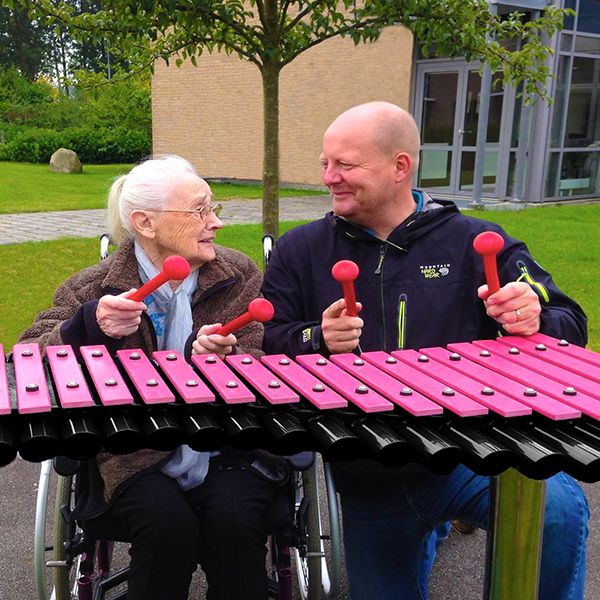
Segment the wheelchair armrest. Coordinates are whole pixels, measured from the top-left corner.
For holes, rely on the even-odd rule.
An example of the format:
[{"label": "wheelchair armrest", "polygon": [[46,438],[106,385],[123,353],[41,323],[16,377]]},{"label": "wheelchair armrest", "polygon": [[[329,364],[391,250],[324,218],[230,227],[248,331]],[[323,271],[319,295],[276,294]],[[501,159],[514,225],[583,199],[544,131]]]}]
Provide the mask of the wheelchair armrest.
[{"label": "wheelchair armrest", "polygon": [[109,256],[110,241],[111,242],[109,234],[105,233],[100,236],[100,259],[103,260]]},{"label": "wheelchair armrest", "polygon": [[79,471],[82,461],[63,456],[58,456],[53,459],[53,467],[55,471],[58,475],[65,476],[70,476],[75,474]]},{"label": "wheelchair armrest", "polygon": [[274,237],[269,234],[265,234],[262,239],[263,251],[263,265],[264,269],[266,269],[270,260],[274,244]]}]

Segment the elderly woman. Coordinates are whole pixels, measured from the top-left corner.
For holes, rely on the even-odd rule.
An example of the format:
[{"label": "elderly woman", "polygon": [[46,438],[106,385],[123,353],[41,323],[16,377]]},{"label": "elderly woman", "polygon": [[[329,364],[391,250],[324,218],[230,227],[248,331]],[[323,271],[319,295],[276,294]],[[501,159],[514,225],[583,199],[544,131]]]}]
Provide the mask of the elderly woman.
[{"label": "elderly woman", "polygon": [[[216,353],[222,357],[235,351],[259,354],[263,335],[262,325],[254,322],[233,335],[222,336],[215,333],[219,326],[245,311],[250,300],[258,296],[262,277],[256,266],[243,254],[215,245],[216,234],[223,225],[219,218],[220,205],[211,203],[211,188],[185,159],[171,156],[144,161],[113,183],[109,196],[111,234],[124,230],[129,234],[106,260],[78,273],[58,288],[51,308],[41,313],[20,340],[49,344],[91,345],[104,343],[111,352],[121,348],[141,348],[147,353],[157,349],[171,349],[186,353]],[[86,529],[108,538],[131,542],[131,569],[128,585],[128,599],[187,599],[191,575],[200,561],[209,585],[209,600],[267,599],[264,517],[278,489],[277,484],[258,477],[248,466],[248,456],[232,450],[201,454],[184,445],[173,452],[142,450],[124,457],[103,453],[94,461],[88,461],[79,478],[87,487],[75,515],[84,520]],[[170,255],[181,255],[190,262],[191,272],[184,281],[170,281],[141,302],[128,299],[127,294],[153,277]],[[252,460],[279,461],[260,452],[252,453]]]}]

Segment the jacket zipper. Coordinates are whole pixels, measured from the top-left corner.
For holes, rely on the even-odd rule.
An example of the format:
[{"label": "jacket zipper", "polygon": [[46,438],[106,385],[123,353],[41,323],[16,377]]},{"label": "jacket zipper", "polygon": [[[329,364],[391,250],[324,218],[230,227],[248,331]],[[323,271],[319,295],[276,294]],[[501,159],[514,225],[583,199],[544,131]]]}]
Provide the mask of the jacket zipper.
[{"label": "jacket zipper", "polygon": [[398,349],[400,350],[404,349],[406,340],[406,328],[407,306],[407,295],[402,293],[399,297],[398,308]]},{"label": "jacket zipper", "polygon": [[385,256],[387,249],[387,245],[383,244],[380,244],[379,249],[379,259],[377,267],[373,274],[379,276],[380,280],[380,300],[382,324],[383,344],[383,348],[387,347],[386,343],[387,335],[386,331],[385,308],[383,284],[383,269]]},{"label": "jacket zipper", "polygon": [[518,281],[524,280],[527,283],[532,287],[538,291],[540,295],[546,303],[550,301],[549,295],[545,287],[540,283],[534,280],[528,271],[527,267],[522,260],[517,261],[517,266],[521,272],[521,274],[517,280]]}]

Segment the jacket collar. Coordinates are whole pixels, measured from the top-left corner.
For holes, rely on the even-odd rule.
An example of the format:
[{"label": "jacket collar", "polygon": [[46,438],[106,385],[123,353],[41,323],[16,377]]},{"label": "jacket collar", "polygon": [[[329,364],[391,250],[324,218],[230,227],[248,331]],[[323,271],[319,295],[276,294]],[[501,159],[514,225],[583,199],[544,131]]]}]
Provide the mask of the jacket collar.
[{"label": "jacket collar", "polygon": [[[408,247],[413,239],[422,235],[432,228],[436,227],[453,214],[459,212],[454,202],[433,199],[427,192],[414,190],[413,195],[421,210],[412,214],[394,229],[388,238],[384,240],[377,237],[372,233],[356,224],[336,215],[331,211],[324,216],[329,225],[346,237],[360,242],[386,244],[402,251],[407,251]],[[414,195],[417,191],[419,196]]]}]

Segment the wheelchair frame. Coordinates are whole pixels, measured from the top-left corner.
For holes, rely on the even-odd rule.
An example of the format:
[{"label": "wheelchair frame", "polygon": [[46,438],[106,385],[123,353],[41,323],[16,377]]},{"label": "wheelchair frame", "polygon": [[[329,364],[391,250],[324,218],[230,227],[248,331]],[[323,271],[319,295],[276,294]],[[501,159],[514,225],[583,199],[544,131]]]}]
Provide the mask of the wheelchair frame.
[{"label": "wheelchair frame", "polygon": [[[75,522],[67,518],[72,505],[73,491],[73,475],[57,475],[52,542],[51,546],[45,546],[46,516],[48,512],[48,503],[49,481],[53,470],[51,461],[46,461],[41,465],[36,511],[34,550],[34,569],[39,600],[100,600],[105,598],[105,593],[126,580],[128,569],[122,569],[116,573],[110,574],[114,542],[104,540],[85,540],[80,529]],[[46,568],[53,568],[53,587],[49,593]],[[126,596],[126,590],[110,596],[110,600],[123,600]],[[46,561],[45,556],[47,551],[52,551],[52,560]]]}]

